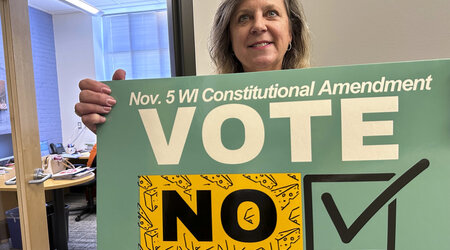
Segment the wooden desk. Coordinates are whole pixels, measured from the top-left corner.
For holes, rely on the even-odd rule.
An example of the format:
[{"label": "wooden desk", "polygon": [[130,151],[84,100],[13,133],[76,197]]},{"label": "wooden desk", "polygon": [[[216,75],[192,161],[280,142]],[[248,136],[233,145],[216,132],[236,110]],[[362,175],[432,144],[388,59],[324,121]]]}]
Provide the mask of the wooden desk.
[{"label": "wooden desk", "polygon": [[[74,186],[91,181],[95,178],[95,173],[91,173],[87,176],[79,179],[71,180],[57,180],[49,179],[44,182],[44,190],[53,190],[54,194],[54,198],[55,224],[55,247],[59,250],[63,250],[68,249],[68,231],[66,231],[67,226],[65,216],[65,210],[64,193],[63,188]],[[5,185],[5,176],[0,174],[0,191],[16,191],[17,188],[16,185]]]},{"label": "wooden desk", "polygon": [[[74,186],[85,183],[95,178],[95,174],[94,173],[90,173],[90,174],[84,177],[79,179],[69,180],[57,180],[49,179],[44,182],[44,189],[47,190],[51,190],[64,188]],[[5,177],[4,175],[0,175],[0,191],[16,191],[17,188],[16,185],[5,185]]]},{"label": "wooden desk", "polygon": [[86,153],[88,152],[84,153],[81,153],[79,157],[77,158],[81,159],[88,160],[90,156],[90,153]]},{"label": "wooden desk", "polygon": [[86,165],[87,162],[89,158],[90,153],[83,152],[85,153],[80,153],[72,155],[68,154],[62,154],[61,156],[65,158],[69,161],[74,164],[82,164]]}]

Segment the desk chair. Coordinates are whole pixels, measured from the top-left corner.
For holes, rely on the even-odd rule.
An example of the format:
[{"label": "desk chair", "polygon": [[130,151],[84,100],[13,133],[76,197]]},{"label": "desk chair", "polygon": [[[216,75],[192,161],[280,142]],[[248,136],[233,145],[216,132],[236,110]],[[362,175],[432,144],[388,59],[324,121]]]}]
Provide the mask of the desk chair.
[{"label": "desk chair", "polygon": [[[93,180],[83,184],[76,186],[79,187],[83,187],[85,188],[87,204],[85,206],[77,208],[70,209],[68,210],[72,212],[75,211],[80,211],[76,217],[75,220],[77,222],[81,220],[83,215],[88,215],[85,218],[91,214],[97,213],[96,212],[96,206],[94,202],[94,199],[96,195],[96,176]],[[97,145],[95,144],[93,148],[90,152],[90,155],[88,161],[86,165],[89,167],[96,167],[96,159]]]}]

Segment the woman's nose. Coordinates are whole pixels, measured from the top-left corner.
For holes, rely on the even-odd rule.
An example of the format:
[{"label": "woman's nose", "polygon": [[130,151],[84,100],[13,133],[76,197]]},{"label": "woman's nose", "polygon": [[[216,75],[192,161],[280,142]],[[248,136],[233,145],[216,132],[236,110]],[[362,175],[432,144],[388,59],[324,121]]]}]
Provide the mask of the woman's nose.
[{"label": "woman's nose", "polygon": [[251,29],[251,33],[258,33],[267,31],[266,20],[261,16],[256,16],[255,18],[254,16],[254,21]]}]

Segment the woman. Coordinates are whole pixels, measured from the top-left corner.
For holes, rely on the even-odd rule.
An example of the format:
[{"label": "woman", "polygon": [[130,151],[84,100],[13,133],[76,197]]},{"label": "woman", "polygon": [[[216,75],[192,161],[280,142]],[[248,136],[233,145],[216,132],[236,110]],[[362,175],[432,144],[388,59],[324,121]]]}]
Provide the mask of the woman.
[{"label": "woman", "polygon": [[[224,0],[219,7],[215,17],[210,40],[210,54],[217,68],[217,73],[227,73],[250,72],[287,69],[309,67],[309,33],[303,12],[297,0]],[[111,91],[107,85],[91,79],[85,79],[79,82],[80,90],[80,102],[75,105],[75,113],[81,117],[84,124],[96,134],[96,125],[107,121],[102,114],[108,114],[116,102],[110,95]],[[114,73],[113,80],[125,80],[125,71],[119,69]]]}]

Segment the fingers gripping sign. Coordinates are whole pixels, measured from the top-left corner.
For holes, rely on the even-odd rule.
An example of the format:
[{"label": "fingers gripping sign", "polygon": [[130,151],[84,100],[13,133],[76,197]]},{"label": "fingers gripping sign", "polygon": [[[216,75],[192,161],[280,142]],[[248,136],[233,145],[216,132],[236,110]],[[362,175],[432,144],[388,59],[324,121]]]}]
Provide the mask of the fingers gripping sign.
[{"label": "fingers gripping sign", "polygon": [[[112,107],[116,104],[116,100],[110,96],[111,90],[107,85],[101,82],[91,79],[84,79],[79,82],[80,93],[79,96],[79,102],[75,106],[75,113],[81,117],[82,121],[92,132],[96,133],[97,124],[101,124],[105,122],[106,118],[102,115],[110,113]],[[125,80],[126,72],[121,69],[117,69],[112,78],[114,80]]]}]

